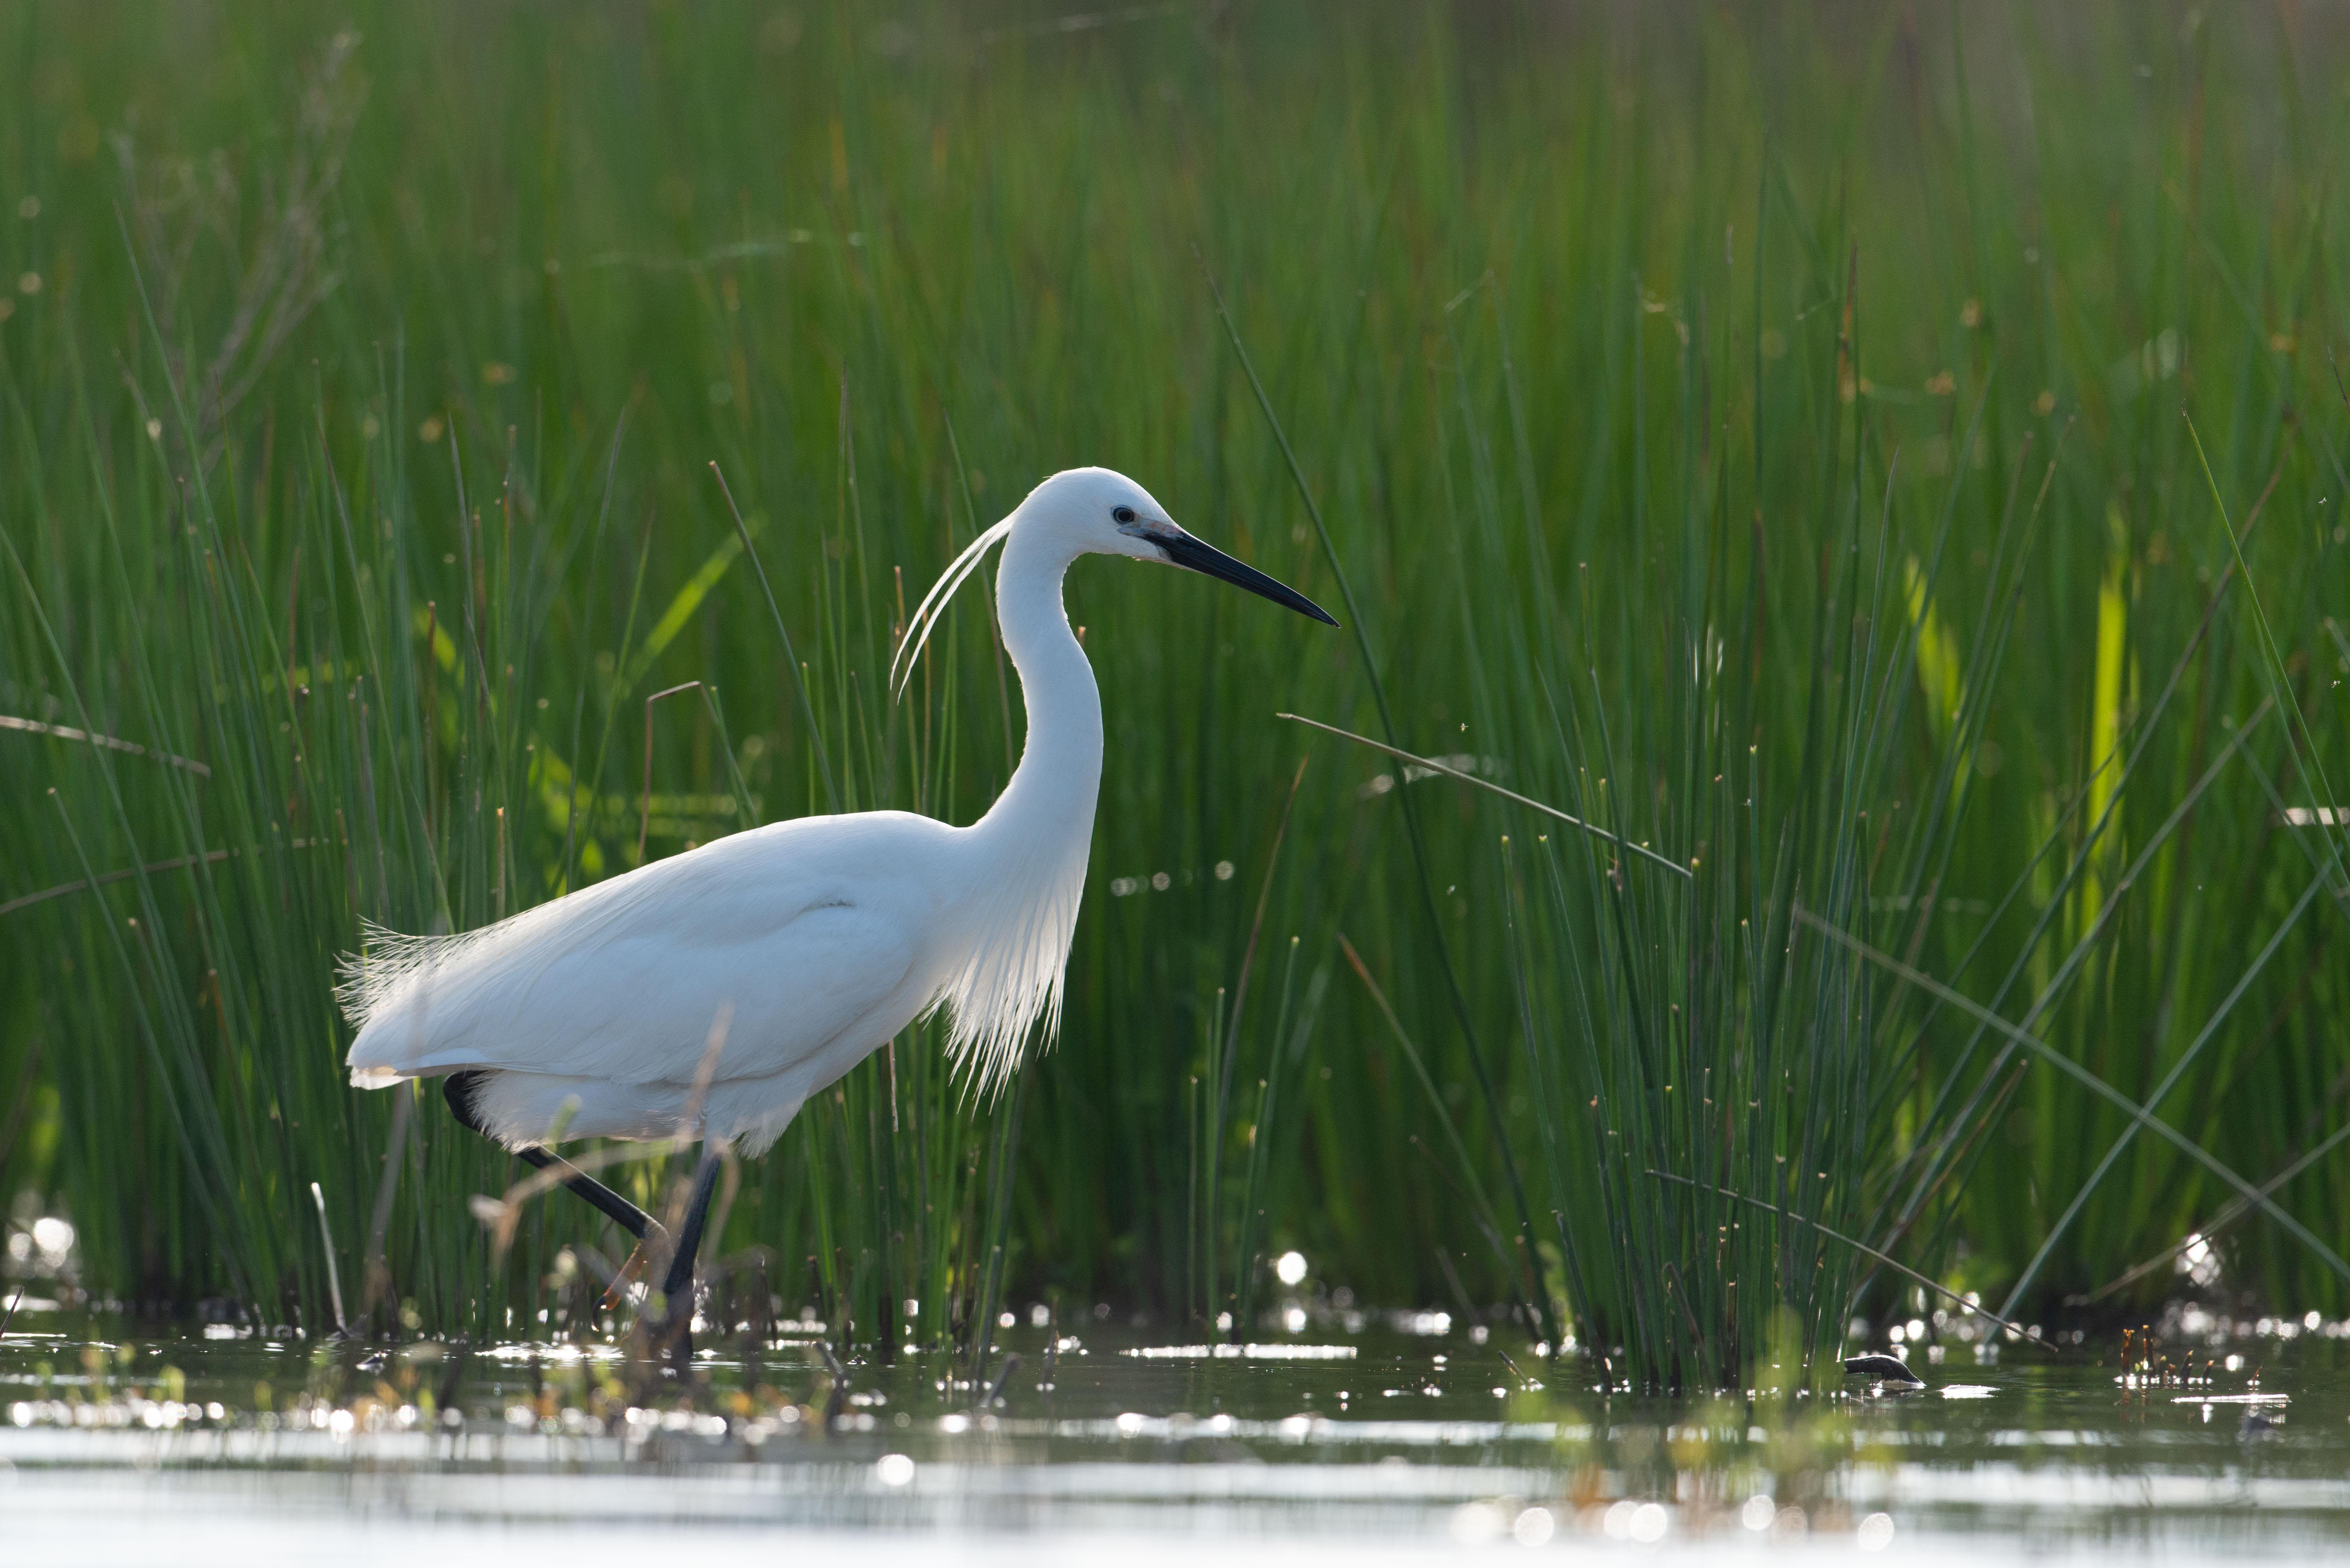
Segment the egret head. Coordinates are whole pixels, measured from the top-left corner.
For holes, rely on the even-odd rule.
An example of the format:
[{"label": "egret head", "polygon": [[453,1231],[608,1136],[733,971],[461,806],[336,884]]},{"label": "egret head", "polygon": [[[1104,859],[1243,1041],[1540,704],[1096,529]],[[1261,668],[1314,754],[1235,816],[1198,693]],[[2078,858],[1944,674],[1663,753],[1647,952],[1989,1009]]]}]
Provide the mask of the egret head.
[{"label": "egret head", "polygon": [[1145,489],[1122,474],[1104,468],[1082,468],[1056,473],[1037,485],[1011,515],[976,537],[938,579],[911,617],[893,663],[893,683],[901,689],[921,649],[956,589],[971,576],[989,547],[1017,536],[1024,549],[1039,548],[1064,563],[1084,554],[1108,554],[1180,566],[1237,586],[1331,626],[1336,620],[1304,595],[1186,533]]},{"label": "egret head", "polygon": [[1074,556],[1089,553],[1109,554],[1180,566],[1237,586],[1325,623],[1336,626],[1336,620],[1306,597],[1188,534],[1146,490],[1126,476],[1104,468],[1080,468],[1057,473],[1039,483],[1011,519],[1017,535],[1039,535]]}]

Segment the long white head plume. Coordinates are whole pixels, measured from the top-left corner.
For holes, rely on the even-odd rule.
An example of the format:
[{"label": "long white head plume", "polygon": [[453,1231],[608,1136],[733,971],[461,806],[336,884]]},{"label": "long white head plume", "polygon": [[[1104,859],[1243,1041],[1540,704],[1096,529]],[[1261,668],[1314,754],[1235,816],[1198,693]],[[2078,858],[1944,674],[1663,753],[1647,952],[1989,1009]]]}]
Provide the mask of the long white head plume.
[{"label": "long white head plume", "polygon": [[979,535],[948,566],[918,606],[909,622],[890,670],[892,691],[901,694],[924,644],[941,618],[949,602],[966,579],[977,569],[986,551],[1008,536],[1014,521],[1008,517]]}]

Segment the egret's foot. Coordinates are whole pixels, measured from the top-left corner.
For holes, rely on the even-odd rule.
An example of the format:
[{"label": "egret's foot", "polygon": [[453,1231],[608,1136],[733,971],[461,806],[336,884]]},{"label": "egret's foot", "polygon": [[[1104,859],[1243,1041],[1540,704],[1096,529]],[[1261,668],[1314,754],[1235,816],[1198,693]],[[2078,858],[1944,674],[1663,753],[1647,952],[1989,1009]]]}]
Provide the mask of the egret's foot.
[{"label": "egret's foot", "polygon": [[695,1266],[712,1194],[723,1162],[714,1147],[702,1158],[685,1209],[684,1219],[662,1287],[665,1315],[656,1345],[671,1372],[681,1381],[690,1376],[692,1355],[691,1330],[696,1302]]},{"label": "egret's foot", "polygon": [[691,1377],[693,1355],[692,1331],[693,1302],[690,1288],[682,1299],[671,1302],[653,1329],[652,1346],[656,1359],[661,1363],[665,1376],[682,1381]]},{"label": "egret's foot", "polygon": [[1866,1379],[1884,1386],[1889,1389],[1908,1389],[1924,1387],[1924,1380],[1899,1359],[1879,1353],[1869,1353],[1846,1358],[1844,1367],[1847,1376]]},{"label": "egret's foot", "polygon": [[640,1239],[619,1270],[616,1272],[600,1302],[599,1310],[608,1311],[616,1307],[626,1293],[629,1286],[643,1274],[650,1265],[653,1238]]}]

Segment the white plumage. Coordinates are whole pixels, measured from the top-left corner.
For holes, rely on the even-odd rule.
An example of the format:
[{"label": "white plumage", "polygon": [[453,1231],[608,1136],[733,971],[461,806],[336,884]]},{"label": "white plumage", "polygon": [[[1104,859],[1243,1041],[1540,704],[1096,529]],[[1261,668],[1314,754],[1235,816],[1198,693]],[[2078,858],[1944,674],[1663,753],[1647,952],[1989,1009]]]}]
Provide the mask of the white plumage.
[{"label": "white plumage", "polygon": [[[1057,1030],[1064,971],[1079,909],[1102,761],[1102,725],[1095,678],[1061,607],[1062,575],[1079,554],[1106,553],[1182,565],[1234,582],[1328,621],[1309,601],[1183,533],[1138,484],[1105,469],[1055,474],[959,556],[919,607],[896,663],[908,669],[952,595],[994,543],[1004,545],[996,601],[1004,643],[1021,680],[1030,723],[1021,763],[992,810],[966,828],[898,811],[804,818],[743,832],[582,889],[477,931],[445,937],[406,936],[370,928],[363,951],[347,960],[339,998],[359,1031],[347,1059],[354,1085],[369,1088],[479,1068],[470,1110],[486,1130],[513,1148],[568,1137],[710,1137],[764,1150],[807,1099],[933,1007],[951,1010],[951,1051],[983,1091],[1009,1075],[1031,1039]],[[721,1045],[697,1105],[696,1080],[716,1028]]]}]

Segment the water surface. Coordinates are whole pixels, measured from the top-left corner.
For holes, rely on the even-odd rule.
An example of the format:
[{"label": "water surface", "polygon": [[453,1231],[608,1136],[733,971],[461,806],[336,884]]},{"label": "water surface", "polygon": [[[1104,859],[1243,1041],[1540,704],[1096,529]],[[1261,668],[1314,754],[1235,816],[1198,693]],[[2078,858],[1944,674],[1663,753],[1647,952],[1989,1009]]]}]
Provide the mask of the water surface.
[{"label": "water surface", "polygon": [[226,1560],[257,1549],[334,1552],[358,1562],[546,1551],[726,1550],[740,1538],[852,1550],[867,1560],[1183,1559],[1240,1548],[1291,1563],[1574,1550],[1690,1556],[1818,1555],[1980,1561],[2019,1552],[2089,1558],[2309,1558],[2350,1551],[2350,1421],[2337,1325],[2200,1324],[2155,1350],[2152,1377],[2124,1373],[2117,1346],[1918,1348],[1924,1390],[1668,1401],[1593,1392],[1587,1369],[1437,1313],[1317,1327],[1233,1347],[1108,1322],[1006,1327],[984,1376],[1002,1396],[986,1408],[963,1361],[941,1353],[828,1364],[822,1324],[785,1322],[762,1342],[705,1340],[691,1391],[660,1378],[614,1343],[353,1345],[28,1310],[0,1345],[0,1500],[13,1561],[159,1561]]}]

